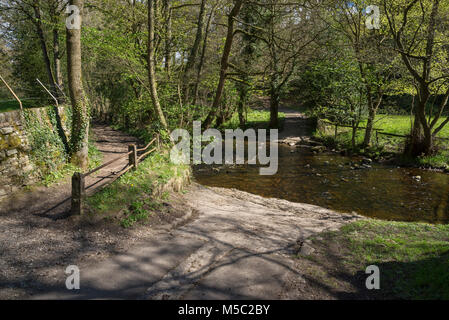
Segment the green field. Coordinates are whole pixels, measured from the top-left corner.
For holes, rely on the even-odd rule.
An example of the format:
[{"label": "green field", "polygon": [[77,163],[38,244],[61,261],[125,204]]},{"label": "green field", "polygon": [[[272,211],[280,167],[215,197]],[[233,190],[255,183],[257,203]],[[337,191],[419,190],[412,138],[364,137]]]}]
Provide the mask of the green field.
[{"label": "green field", "polygon": [[[411,120],[410,116],[398,115],[377,115],[375,122],[375,129],[383,129],[383,132],[404,135],[406,135],[410,133],[411,124]],[[449,138],[449,125],[446,125],[440,132],[437,136],[442,137]],[[441,117],[438,122],[437,126],[443,122],[447,117]],[[366,125],[366,120],[361,123],[362,128]]]},{"label": "green field", "polygon": [[[361,129],[357,131],[356,139],[356,147],[353,151],[351,140],[352,135],[351,128],[339,127],[338,130],[337,139],[335,139],[334,126],[330,125],[326,128],[326,132],[317,132],[316,136],[322,139],[328,147],[351,150],[355,153],[360,153],[369,156],[379,155],[383,152],[392,152],[401,155],[404,149],[405,137],[394,137],[380,134],[376,137],[375,131],[371,140],[373,152],[370,155],[369,150],[363,149],[359,150],[360,146],[364,140],[365,130]],[[402,156],[398,158],[398,164],[411,165],[428,166],[438,168],[445,168],[449,167],[449,140],[437,140],[439,148],[438,154],[431,156],[421,157],[413,159]],[[401,135],[406,135],[410,134],[411,123],[410,116],[396,115],[378,115],[375,120],[374,129],[382,129],[382,133],[389,133]],[[436,137],[443,138],[449,138],[449,123],[439,133]],[[359,127],[364,128],[366,125],[366,120],[360,123]],[[443,117],[439,120],[437,125],[441,124],[447,117]]]},{"label": "green field", "polygon": [[[18,102],[14,100],[9,100],[5,101],[0,101],[0,113],[12,111],[20,109],[20,106]],[[42,102],[39,102],[35,100],[30,100],[26,99],[21,101],[24,108],[28,108],[41,107],[43,106]]]},{"label": "green field", "polygon": [[[247,114],[247,119],[246,128],[268,128],[270,120],[270,111],[249,110]],[[235,112],[231,119],[222,125],[222,128],[229,129],[236,129],[240,127],[238,114],[239,113]],[[279,111],[279,123],[280,121],[279,127],[282,127],[282,124],[285,118],[285,114]],[[244,127],[240,129],[245,129]]]}]

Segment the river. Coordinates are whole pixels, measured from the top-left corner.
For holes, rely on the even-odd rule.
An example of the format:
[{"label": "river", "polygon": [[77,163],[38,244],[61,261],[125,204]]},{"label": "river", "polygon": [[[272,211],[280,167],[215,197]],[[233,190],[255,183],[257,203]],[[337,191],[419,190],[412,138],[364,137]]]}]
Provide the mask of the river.
[{"label": "river", "polygon": [[280,198],[295,202],[312,204],[342,212],[357,213],[364,216],[386,220],[403,221],[415,221],[433,223],[449,223],[449,175],[442,173],[412,168],[401,168],[372,163],[370,168],[355,168],[354,163],[361,164],[360,158],[350,158],[331,153],[315,154],[307,150],[291,147],[284,145],[279,145],[279,168],[277,174],[270,176],[260,176],[258,166],[252,165],[230,166],[212,166],[199,165],[194,167],[194,175],[198,183],[208,186],[234,188],[266,197]]}]

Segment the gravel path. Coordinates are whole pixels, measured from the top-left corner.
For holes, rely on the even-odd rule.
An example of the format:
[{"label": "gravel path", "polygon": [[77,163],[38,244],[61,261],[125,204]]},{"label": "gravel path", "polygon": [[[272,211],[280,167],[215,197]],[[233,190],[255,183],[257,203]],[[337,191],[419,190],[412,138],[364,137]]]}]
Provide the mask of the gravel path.
[{"label": "gravel path", "polygon": [[[41,292],[57,281],[59,272],[74,261],[99,260],[130,245],[137,239],[141,240],[149,232],[140,230],[128,231],[120,227],[110,224],[98,226],[89,224],[77,217],[69,217],[70,207],[71,182],[69,178],[53,186],[49,187],[36,187],[31,190],[17,193],[7,201],[0,203],[0,299],[9,299],[26,298],[35,293]],[[108,161],[122,152],[127,152],[127,145],[137,140],[103,125],[94,125],[93,130],[97,140],[96,145],[103,154],[103,161]],[[108,182],[112,172],[117,171],[126,164],[126,159],[101,171],[87,181],[87,185],[99,186]]]},{"label": "gravel path", "polygon": [[34,297],[40,299],[109,299],[113,298],[132,299],[278,299],[285,298],[293,299],[309,298],[302,294],[301,284],[305,284],[301,271],[296,269],[294,256],[300,253],[308,254],[313,248],[308,244],[307,237],[326,230],[334,230],[343,224],[359,218],[358,216],[341,214],[315,206],[295,203],[277,199],[268,199],[232,189],[208,188],[194,184],[184,197],[186,210],[191,206],[198,216],[195,220],[169,232],[158,229],[152,237],[122,253],[95,264],[87,265],[81,268],[81,289],[77,291],[69,291],[64,288],[65,277],[61,274],[59,284],[44,294]]}]

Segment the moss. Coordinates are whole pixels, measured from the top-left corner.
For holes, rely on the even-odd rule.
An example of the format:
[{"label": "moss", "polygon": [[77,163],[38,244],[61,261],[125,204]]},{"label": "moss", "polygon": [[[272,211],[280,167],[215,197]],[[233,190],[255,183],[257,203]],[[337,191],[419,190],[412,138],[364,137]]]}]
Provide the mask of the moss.
[{"label": "moss", "polygon": [[0,150],[4,150],[8,149],[8,145],[9,145],[7,141],[4,136],[0,136]]},{"label": "moss", "polygon": [[22,141],[18,135],[16,134],[11,134],[10,136],[9,134],[8,140],[9,148],[16,148],[22,145]]}]

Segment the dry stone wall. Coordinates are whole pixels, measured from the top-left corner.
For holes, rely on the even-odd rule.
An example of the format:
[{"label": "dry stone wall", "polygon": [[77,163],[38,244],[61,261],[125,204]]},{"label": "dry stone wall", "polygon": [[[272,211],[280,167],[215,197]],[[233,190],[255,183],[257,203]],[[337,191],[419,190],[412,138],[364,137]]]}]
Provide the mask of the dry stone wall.
[{"label": "dry stone wall", "polygon": [[[31,150],[27,128],[23,114],[19,111],[8,112],[0,113],[0,201],[20,188],[35,183],[37,178],[36,168],[32,161],[30,156]],[[47,108],[36,108],[27,110],[33,118],[38,119],[41,124],[51,126],[51,122],[48,115]],[[64,107],[59,107],[60,114],[64,114]],[[63,127],[68,118],[62,117]]]}]

